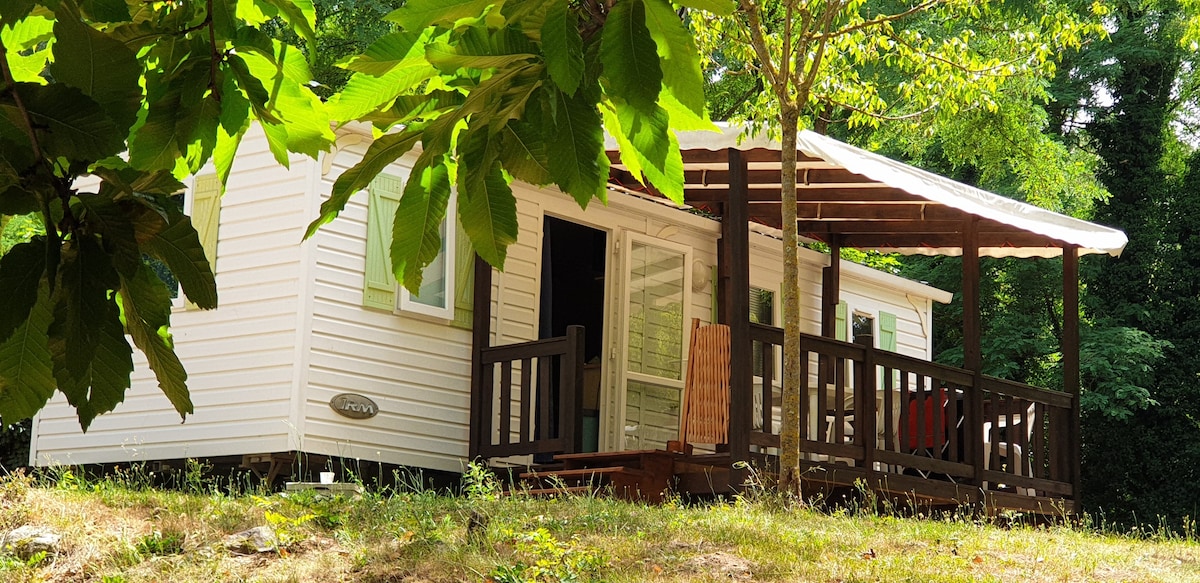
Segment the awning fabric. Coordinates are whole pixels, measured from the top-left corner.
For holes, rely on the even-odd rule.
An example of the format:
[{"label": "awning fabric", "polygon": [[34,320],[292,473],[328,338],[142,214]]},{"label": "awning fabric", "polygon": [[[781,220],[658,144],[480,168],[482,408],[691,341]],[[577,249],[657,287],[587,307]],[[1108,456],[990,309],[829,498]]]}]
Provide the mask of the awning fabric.
[{"label": "awning fabric", "polygon": [[[995,246],[981,245],[980,255],[997,257],[1049,257],[1061,255],[1063,245],[1078,245],[1080,254],[1120,254],[1127,242],[1127,236],[1121,231],[1064,215],[970,186],[810,131],[800,131],[797,149],[806,156],[806,164],[814,167],[838,169],[864,177],[858,185],[837,184],[838,196],[845,196],[847,200],[825,198],[826,202],[884,206],[898,201],[871,202],[880,200],[879,195],[854,200],[853,192],[896,192],[879,189],[888,188],[903,192],[906,204],[919,204],[937,210],[941,225],[974,215],[996,230]],[[686,169],[711,167],[712,155],[698,156],[700,151],[715,151],[736,148],[743,151],[780,150],[780,143],[763,135],[743,136],[741,126],[719,125],[721,132],[683,132],[678,137]],[[895,242],[873,247],[882,251],[915,254],[959,255],[962,246],[943,231],[940,237],[920,237],[922,219],[905,219],[909,224],[902,235],[894,235]],[[828,233],[836,233],[840,223],[833,219],[825,224]],[[819,190],[820,185],[802,185],[809,194]],[[1005,239],[1004,232],[1028,235]],[[714,188],[711,183],[688,185],[700,188]],[[808,223],[825,219],[809,216]],[[864,190],[849,190],[846,186],[859,186]],[[689,164],[702,159],[705,163]],[[610,149],[616,149],[610,138]],[[772,179],[778,185],[778,177]]]}]

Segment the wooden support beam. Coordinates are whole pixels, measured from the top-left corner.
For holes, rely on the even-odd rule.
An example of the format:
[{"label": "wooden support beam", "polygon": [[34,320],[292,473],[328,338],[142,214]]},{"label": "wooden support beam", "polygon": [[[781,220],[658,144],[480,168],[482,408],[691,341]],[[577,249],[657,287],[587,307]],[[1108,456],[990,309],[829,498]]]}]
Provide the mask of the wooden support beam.
[{"label": "wooden support beam", "polygon": [[840,251],[842,247],[840,235],[835,234],[830,236],[828,243],[830,250],[829,265],[823,269],[821,305],[821,335],[828,338],[836,338],[836,312],[840,299]]},{"label": "wooden support beam", "polygon": [[[962,244],[962,235],[937,233],[915,233],[871,234],[847,234],[843,240],[843,245],[848,247],[870,249],[880,249],[910,247],[959,248]],[[1033,233],[1013,232],[1015,233],[976,233],[976,249],[983,247],[1063,247],[1066,243]]]},{"label": "wooden support beam", "polygon": [[1069,445],[1065,450],[1070,452],[1071,457],[1069,466],[1074,500],[1081,500],[1081,452],[1080,370],[1079,293],[1079,247],[1069,246],[1063,251],[1063,321],[1062,350],[1064,391],[1073,396],[1069,435]]},{"label": "wooden support beam", "polygon": [[[730,190],[722,225],[723,250],[728,260],[729,277],[727,290],[728,306],[726,316],[730,326],[731,343],[730,384],[731,390],[729,432],[730,457],[733,462],[748,462],[750,453],[750,435],[753,424],[753,385],[752,346],[749,323],[750,261],[749,222],[746,173],[747,163],[741,151],[731,147],[728,151],[728,166],[730,173]],[[735,470],[733,482],[740,485],[744,480],[744,472]]]},{"label": "wooden support beam", "polygon": [[[881,185],[843,186],[797,187],[797,202],[841,202],[850,201],[873,202],[899,202],[928,203],[928,201],[902,191]],[[725,200],[728,188],[723,185],[704,187],[689,184],[684,188],[685,202],[689,204],[698,204],[708,202],[719,202]],[[781,190],[777,185],[772,187],[754,186],[749,188],[748,198],[749,202],[780,202]]]},{"label": "wooden support beam", "polygon": [[989,453],[983,449],[983,434],[982,430],[984,403],[982,385],[981,333],[979,298],[980,266],[978,231],[978,218],[973,216],[965,219],[960,243],[962,248],[963,334],[964,368],[973,373],[972,390],[966,394],[967,419],[966,426],[968,460],[973,463],[975,470],[973,484],[981,487],[984,464],[984,457]]},{"label": "wooden support beam", "polygon": [[492,266],[476,254],[474,266],[473,308],[472,319],[472,343],[469,430],[469,441],[468,456],[473,460],[479,456],[480,448],[490,437],[486,432],[489,426],[490,415],[486,410],[491,398],[491,387],[489,382],[485,387],[485,378],[490,378],[485,372],[482,357],[483,350],[489,347],[490,341],[491,314]]}]

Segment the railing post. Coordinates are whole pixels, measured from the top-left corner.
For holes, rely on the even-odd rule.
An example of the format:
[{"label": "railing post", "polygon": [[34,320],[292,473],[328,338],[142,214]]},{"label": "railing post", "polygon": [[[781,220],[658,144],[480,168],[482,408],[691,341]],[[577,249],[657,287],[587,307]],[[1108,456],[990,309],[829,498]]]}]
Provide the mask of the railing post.
[{"label": "railing post", "polygon": [[[728,151],[729,188],[724,219],[721,223],[722,231],[723,251],[729,259],[728,286],[726,300],[731,339],[729,432],[728,436],[731,463],[748,462],[750,455],[750,437],[753,413],[753,385],[752,348],[749,326],[750,261],[749,238],[748,165],[741,151],[731,147]],[[739,467],[732,469],[730,479],[735,488],[740,488],[748,473]]]},{"label": "railing post", "polygon": [[975,471],[975,479],[973,484],[982,488],[983,481],[982,476],[984,463],[983,438],[982,431],[983,409],[981,335],[979,299],[980,263],[979,251],[978,217],[971,217],[964,221],[962,264],[963,310],[963,336],[964,368],[973,373],[972,389],[968,403],[969,410],[966,429],[969,455]]},{"label": "railing post", "polygon": [[483,350],[487,348],[490,342],[492,269],[489,263],[475,254],[472,325],[472,345],[468,457],[472,460],[478,458],[486,440],[490,442],[490,422],[491,383],[490,366],[486,370],[482,362]]},{"label": "railing post", "polygon": [[1068,457],[1074,501],[1081,501],[1081,454],[1080,365],[1079,302],[1078,247],[1068,246],[1063,251],[1063,325],[1062,350],[1064,391],[1072,395],[1072,402],[1068,444],[1059,447]]},{"label": "railing post", "polygon": [[856,401],[856,419],[860,419],[862,429],[860,443],[863,448],[863,464],[869,478],[874,476],[874,453],[877,446],[877,387],[875,360],[875,348],[873,344],[873,336],[867,336],[862,344],[864,351],[864,356],[861,365],[862,372],[859,376],[861,380],[861,386],[857,388]]},{"label": "railing post", "polygon": [[582,450],[582,401],[580,397],[580,390],[583,386],[584,342],[584,326],[573,325],[566,328],[566,347],[560,368],[561,382],[559,420],[560,418],[560,437],[564,439],[565,453],[576,453]]}]

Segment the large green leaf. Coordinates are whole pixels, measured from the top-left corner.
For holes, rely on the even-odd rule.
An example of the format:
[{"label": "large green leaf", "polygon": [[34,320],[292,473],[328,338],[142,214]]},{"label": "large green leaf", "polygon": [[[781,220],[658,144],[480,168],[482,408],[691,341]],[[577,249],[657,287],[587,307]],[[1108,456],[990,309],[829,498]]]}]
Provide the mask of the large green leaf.
[{"label": "large green leaf", "polygon": [[36,0],[5,0],[5,2],[0,2],[0,26],[12,26],[27,16],[32,10],[36,4]]},{"label": "large green leaf", "polygon": [[95,354],[80,379],[74,379],[75,385],[59,381],[59,388],[75,408],[81,427],[85,432],[97,416],[111,411],[124,400],[125,393],[130,386],[130,375],[133,368],[132,351],[126,339],[119,317],[119,311],[113,299],[105,299],[104,311],[93,316],[98,322]]},{"label": "large green leaf", "polygon": [[443,42],[434,42],[426,46],[426,60],[446,73],[460,68],[487,69],[505,67],[515,62],[534,59],[535,55],[527,53],[496,55],[482,54],[470,54],[458,47],[452,46]]},{"label": "large green leaf", "polygon": [[[65,1],[56,13],[57,19],[54,25],[54,34],[60,41],[53,44],[54,61],[48,68],[54,80],[76,88],[89,96],[101,106],[122,134],[132,125],[141,106],[142,91],[139,85],[142,69],[135,54],[121,42],[72,17]],[[126,10],[124,18],[129,18]]]},{"label": "large green leaf", "polygon": [[336,218],[352,195],[366,188],[375,177],[386,167],[412,149],[421,136],[421,128],[413,127],[399,133],[383,135],[376,139],[358,163],[340,175],[335,182],[329,199],[322,203],[319,217],[308,226],[305,238],[313,236],[318,228]]},{"label": "large green leaf", "polygon": [[646,25],[656,45],[661,61],[664,87],[681,103],[697,115],[703,116],[705,103],[703,78],[700,67],[697,48],[693,38],[667,0],[644,0]]},{"label": "large green leaf", "polygon": [[130,16],[129,7],[126,0],[80,0],[79,5],[83,12],[89,16],[92,21],[109,23],[126,22],[130,20]]},{"label": "large green leaf", "polygon": [[135,237],[135,231],[126,210],[130,206],[137,206],[135,202],[127,201],[123,204],[114,200],[111,196],[96,195],[81,193],[77,198],[77,204],[72,208],[86,225],[88,232],[100,235],[105,251],[111,255],[113,265],[121,274],[131,274],[137,270],[142,263],[141,250]]},{"label": "large green leaf", "polygon": [[32,416],[41,409],[53,394],[56,388],[48,342],[48,330],[53,318],[48,284],[43,279],[38,286],[36,301],[25,320],[0,347],[0,420],[6,425]]},{"label": "large green leaf", "polygon": [[312,0],[262,0],[275,8],[281,19],[288,24],[291,29],[301,36],[306,42],[311,53],[315,48],[316,38],[314,30],[316,23],[316,13]]},{"label": "large green leaf", "polygon": [[512,192],[497,163],[475,179],[467,181],[460,193],[459,215],[474,248],[479,255],[490,264],[500,269],[504,266],[508,246],[516,241],[518,229],[515,202]]},{"label": "large green leaf", "polygon": [[[73,160],[99,160],[118,153],[125,148],[124,135],[98,104],[78,89],[60,84],[41,85],[29,83],[16,83],[14,89],[19,95],[33,122],[43,153],[51,158],[60,156]],[[0,102],[0,111],[10,119],[20,119],[21,113],[12,103]]]},{"label": "large green leaf", "polygon": [[116,275],[98,241],[90,236],[77,236],[63,244],[61,263],[58,270],[59,280],[52,298],[54,305],[54,319],[50,329],[50,348],[54,365],[54,374],[61,390],[88,386],[89,369],[101,341],[103,318],[109,303],[108,290],[116,287]]},{"label": "large green leaf", "polygon": [[573,196],[580,205],[585,207],[592,197],[601,193],[607,181],[607,166],[602,164],[604,149],[604,139],[600,113],[595,104],[581,91],[572,97],[554,89],[550,89],[555,111],[546,114],[543,123],[546,144],[553,155],[549,156],[549,167],[555,182],[562,191]]},{"label": "large green leaf", "polygon": [[26,319],[37,299],[39,284],[42,280],[45,269],[45,241],[39,238],[31,242],[21,243],[11,248],[0,260],[0,290],[3,290],[5,307],[0,312],[0,342],[4,342]]},{"label": "large green leaf", "polygon": [[404,31],[395,32],[382,36],[368,47],[363,54],[352,57],[339,64],[348,70],[375,76],[382,76],[394,68],[416,60],[424,59],[425,53],[424,47],[433,32],[427,29],[419,33]]},{"label": "large green leaf", "polygon": [[136,168],[149,171],[171,169],[182,153],[179,148],[179,143],[187,138],[183,133],[190,122],[181,118],[186,115],[199,114],[195,111],[189,112],[181,107],[181,93],[174,89],[149,105],[146,119],[134,133],[129,142],[129,163]]},{"label": "large green leaf", "polygon": [[390,252],[393,272],[397,280],[414,293],[419,292],[424,267],[436,258],[441,249],[442,238],[441,229],[451,191],[448,169],[443,160],[420,156],[406,184],[394,217]]},{"label": "large green leaf", "polygon": [[655,43],[646,25],[646,8],[643,0],[620,0],[610,12],[601,33],[600,58],[610,90],[615,95],[644,111],[651,111],[661,89],[663,74]]},{"label": "large green leaf", "polygon": [[421,31],[432,24],[451,25],[459,19],[480,16],[490,5],[499,8],[505,0],[408,0],[404,6],[387,15],[386,19],[400,24],[402,28],[408,31]]},{"label": "large green leaf", "polygon": [[273,111],[286,131],[286,144],[289,151],[301,153],[315,158],[332,144],[335,138],[329,123],[329,117],[325,106],[317,96],[303,84],[308,82],[307,68],[303,56],[298,50],[279,43],[275,43],[278,52],[274,61],[258,53],[242,55],[251,74],[269,88],[268,109]]},{"label": "large green leaf", "polygon": [[[549,158],[545,141],[539,127],[524,120],[513,120],[502,128],[500,132],[501,145],[498,155],[506,171],[521,181],[536,185],[544,185],[553,181],[549,166]],[[530,112],[539,109],[535,107],[528,110]]]},{"label": "large green leaf", "polygon": [[578,88],[583,76],[584,66],[583,43],[578,28],[578,16],[570,9],[568,0],[555,0],[547,9],[546,17],[541,30],[542,45],[548,74],[561,91],[572,96]]},{"label": "large green leaf", "polygon": [[[664,109],[656,107],[652,114],[648,115],[623,103],[618,103],[616,109],[620,127],[620,134],[625,140],[618,140],[623,161],[629,162],[631,157],[637,160],[636,166],[645,177],[638,176],[639,180],[648,181],[663,194],[676,203],[683,204],[684,175],[682,158],[674,135],[668,128],[668,115]],[[635,165],[629,164],[632,171]]]},{"label": "large green leaf", "polygon": [[206,257],[198,236],[189,218],[176,211],[169,216],[167,227],[149,237],[142,246],[145,251],[164,262],[179,282],[188,300],[203,309],[215,309],[217,305],[217,295],[214,275]]},{"label": "large green leaf", "polygon": [[194,410],[186,384],[187,374],[173,348],[173,343],[165,325],[161,324],[164,303],[169,304],[165,286],[146,269],[133,279],[122,279],[120,297],[127,329],[137,347],[144,353],[151,368],[155,373],[160,389],[183,418]]},{"label": "large green leaf", "polygon": [[383,75],[377,76],[367,73],[356,73],[351,76],[343,90],[333,97],[328,104],[330,116],[337,121],[353,120],[384,107],[399,95],[416,87],[421,83],[437,74],[437,70],[424,58],[424,46],[420,46],[421,54],[417,56],[406,57],[394,65]]}]

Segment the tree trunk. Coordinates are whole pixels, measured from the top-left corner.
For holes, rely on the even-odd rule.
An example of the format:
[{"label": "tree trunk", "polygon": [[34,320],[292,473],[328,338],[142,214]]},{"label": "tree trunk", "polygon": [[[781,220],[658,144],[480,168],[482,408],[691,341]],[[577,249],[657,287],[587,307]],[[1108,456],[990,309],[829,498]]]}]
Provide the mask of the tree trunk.
[{"label": "tree trunk", "polygon": [[780,463],[780,490],[786,492],[800,494],[800,430],[801,424],[800,403],[803,396],[801,389],[805,380],[800,378],[801,362],[800,339],[800,313],[798,279],[798,264],[799,260],[796,206],[796,147],[798,131],[799,109],[798,105],[783,103],[781,107],[781,211],[784,267],[782,296],[784,338],[782,388],[782,415]]}]

